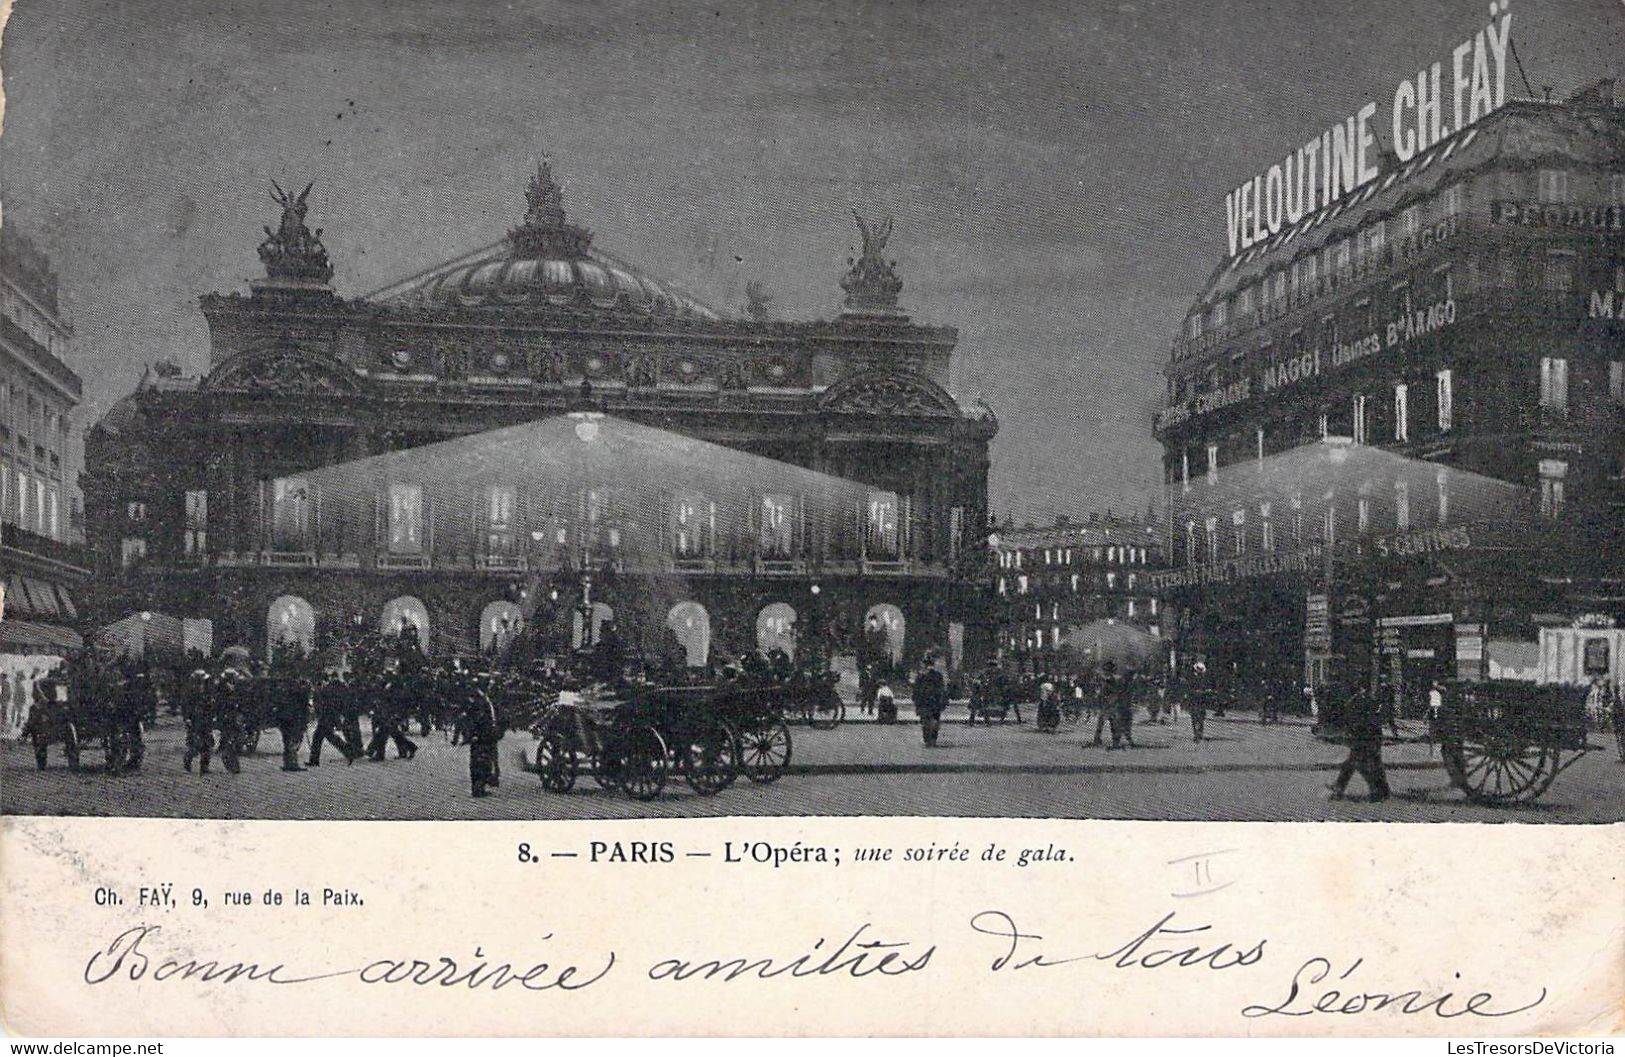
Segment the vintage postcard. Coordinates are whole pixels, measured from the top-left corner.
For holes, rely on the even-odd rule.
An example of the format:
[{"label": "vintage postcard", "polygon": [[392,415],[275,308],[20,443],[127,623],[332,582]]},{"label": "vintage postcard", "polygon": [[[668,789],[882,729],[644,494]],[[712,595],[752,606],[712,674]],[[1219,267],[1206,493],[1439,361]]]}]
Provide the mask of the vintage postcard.
[{"label": "vintage postcard", "polygon": [[16,0],[0,42],[0,1021],[19,1036],[584,1035],[1611,1036],[1625,1030],[1625,12],[1620,0],[960,3],[377,0]]}]

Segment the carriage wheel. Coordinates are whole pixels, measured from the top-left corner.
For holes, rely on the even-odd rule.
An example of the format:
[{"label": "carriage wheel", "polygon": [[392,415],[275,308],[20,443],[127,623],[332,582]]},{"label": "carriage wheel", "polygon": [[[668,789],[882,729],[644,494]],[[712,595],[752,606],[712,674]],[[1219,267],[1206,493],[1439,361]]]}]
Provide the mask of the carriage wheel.
[{"label": "carriage wheel", "polygon": [[1528,741],[1515,735],[1500,734],[1484,738],[1465,740],[1445,753],[1446,765],[1453,779],[1472,802],[1487,804],[1532,801],[1548,789],[1556,775],[1556,754],[1546,746]]},{"label": "carriage wheel", "polygon": [[791,758],[791,739],[789,730],[784,723],[773,720],[765,720],[744,730],[740,738],[740,756],[742,768],[747,778],[758,784],[771,783],[781,776],[787,768]]},{"label": "carriage wheel", "polygon": [[542,737],[537,749],[537,767],[543,787],[550,792],[566,793],[574,786],[577,775],[576,760],[567,742],[558,732],[548,731]]},{"label": "carriage wheel", "polygon": [[626,732],[616,754],[619,758],[619,783],[631,798],[641,801],[654,800],[664,788],[669,767],[666,742],[654,728],[646,726],[632,728]]},{"label": "carriage wheel", "polygon": [[832,730],[844,720],[844,703],[836,692],[832,691],[828,694],[815,697],[810,703],[807,711],[809,727],[822,731]]},{"label": "carriage wheel", "polygon": [[709,726],[686,739],[683,762],[686,779],[691,787],[702,796],[715,795],[732,783],[737,775],[739,766],[738,754],[733,735],[724,725],[719,723]]},{"label": "carriage wheel", "polygon": [[590,757],[590,768],[595,781],[601,789],[612,790],[620,787],[621,771],[620,762],[615,754],[602,747],[592,753]]}]

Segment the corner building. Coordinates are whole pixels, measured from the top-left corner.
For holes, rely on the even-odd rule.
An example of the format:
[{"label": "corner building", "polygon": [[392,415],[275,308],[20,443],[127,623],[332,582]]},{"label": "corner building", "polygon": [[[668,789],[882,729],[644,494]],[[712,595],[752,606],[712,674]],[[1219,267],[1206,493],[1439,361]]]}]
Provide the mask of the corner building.
[{"label": "corner building", "polygon": [[[832,321],[789,322],[733,318],[593,245],[591,234],[566,218],[562,190],[545,164],[530,182],[523,219],[502,243],[429,270],[364,300],[336,295],[325,250],[305,223],[305,196],[285,196],[281,225],[259,249],[268,273],[245,294],[207,294],[200,301],[212,337],[209,371],[195,378],[163,364],[97,426],[89,442],[107,462],[85,487],[90,522],[106,576],[97,611],[107,621],[143,609],[214,620],[214,645],[243,644],[258,654],[285,640],[321,650],[357,627],[397,631],[408,620],[432,654],[475,654],[528,619],[558,619],[579,644],[583,617],[519,611],[520,593],[566,573],[599,543],[620,539],[614,480],[574,498],[534,494],[498,481],[442,503],[406,473],[385,483],[354,517],[344,518],[309,478],[316,469],[590,409],[862,484],[868,490],[825,531],[810,528],[802,497],[741,481],[723,492],[666,496],[663,553],[616,558],[616,583],[595,583],[593,627],[613,618],[621,635],[655,641],[670,627],[695,662],[760,646],[794,647],[815,619],[826,634],[850,637],[879,614],[900,657],[940,645],[974,649],[992,633],[967,624],[980,583],[972,547],[986,526],[988,446],[998,424],[986,406],[967,407],[946,389],[957,332],[913,323],[897,306],[902,282],[882,253],[891,230],[862,221],[865,247],[849,264],[844,311]],[[659,614],[634,614],[632,599],[664,597]]]},{"label": "corner building", "polygon": [[[1625,619],[1622,527],[1625,523],[1625,110],[1615,83],[1604,81],[1563,102],[1516,101],[1402,164],[1390,155],[1377,181],[1221,265],[1192,308],[1167,368],[1167,405],[1153,427],[1164,448],[1169,572],[1158,576],[1181,648],[1231,671],[1284,682],[1372,679],[1408,702],[1431,677],[1477,677],[1490,669],[1487,642],[1533,642],[1540,626]],[[1395,459],[1348,458],[1334,449],[1342,442]]]}]

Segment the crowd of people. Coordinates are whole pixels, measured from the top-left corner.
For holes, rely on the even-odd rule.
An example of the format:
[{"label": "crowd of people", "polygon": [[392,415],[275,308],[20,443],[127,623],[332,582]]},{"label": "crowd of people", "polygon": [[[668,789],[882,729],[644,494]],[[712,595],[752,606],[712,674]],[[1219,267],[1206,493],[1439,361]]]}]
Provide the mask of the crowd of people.
[{"label": "crowd of people", "polygon": [[[471,794],[484,797],[501,781],[497,744],[509,729],[524,729],[561,690],[596,684],[621,697],[652,686],[745,684],[794,687],[815,679],[834,692],[834,674],[800,667],[785,650],[751,651],[695,668],[682,655],[637,661],[605,648],[582,651],[565,664],[538,666],[523,673],[453,660],[432,664],[412,636],[374,636],[353,646],[342,669],[325,670],[304,654],[274,655],[266,661],[191,659],[185,666],[155,667],[83,652],[35,683],[33,703],[22,732],[43,769],[55,745],[76,770],[84,752],[101,750],[107,774],[139,773],[147,760],[145,732],[166,700],[185,730],[181,767],[204,776],[216,761],[234,775],[265,731],[280,735],[282,770],[296,772],[321,766],[326,749],[349,763],[413,758],[419,749],[413,738],[442,732],[453,745],[469,745]],[[1322,702],[1327,690],[1239,684],[1197,661],[1177,671],[1104,663],[1075,672],[1015,671],[992,661],[975,676],[950,678],[934,650],[908,670],[880,653],[859,668],[857,708],[882,724],[898,722],[899,691],[909,694],[925,747],[936,748],[950,700],[964,695],[970,725],[1032,707],[1036,731],[1055,735],[1065,720],[1084,733],[1083,748],[1133,749],[1137,716],[1153,726],[1188,721],[1193,743],[1205,741],[1208,716],[1221,716],[1242,701],[1256,708],[1259,724],[1276,724],[1288,710],[1323,724],[1328,706],[1335,714],[1333,735],[1349,747],[1348,757],[1327,790],[1341,799],[1355,773],[1362,776],[1372,801],[1391,795],[1382,763],[1384,730],[1399,734],[1392,698],[1353,690]],[[1625,762],[1625,687],[1599,681],[1587,701],[1588,719],[1613,726]],[[1444,687],[1434,682],[1426,694],[1430,733],[1438,724]]]}]

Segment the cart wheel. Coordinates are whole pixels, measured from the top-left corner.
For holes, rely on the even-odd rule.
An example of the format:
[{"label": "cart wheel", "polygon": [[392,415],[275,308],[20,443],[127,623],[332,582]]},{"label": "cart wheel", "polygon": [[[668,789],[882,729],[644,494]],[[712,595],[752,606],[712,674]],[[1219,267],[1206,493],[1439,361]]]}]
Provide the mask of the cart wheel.
[{"label": "cart wheel", "polygon": [[740,744],[741,766],[747,778],[758,784],[770,783],[778,779],[788,767],[792,748],[790,732],[782,722],[768,720],[748,728],[741,733]]},{"label": "cart wheel", "polygon": [[566,793],[574,786],[577,775],[576,761],[565,739],[555,732],[547,731],[537,746],[537,767],[544,789],[556,793]]},{"label": "cart wheel", "polygon": [[619,789],[621,781],[621,770],[620,763],[615,755],[602,748],[590,754],[590,767],[593,778],[600,788],[607,790]]},{"label": "cart wheel", "polygon": [[1447,768],[1451,769],[1453,781],[1458,770],[1462,779],[1457,783],[1472,802],[1484,804],[1497,804],[1532,801],[1547,790],[1556,776],[1556,754],[1544,745],[1533,743],[1515,735],[1503,734],[1481,739],[1465,739],[1461,744],[1453,767],[1450,761],[1450,754],[1446,754]]},{"label": "cart wheel", "polygon": [[631,798],[641,801],[649,801],[657,798],[665,785],[669,764],[666,742],[653,727],[641,726],[627,730],[618,753],[620,784]]},{"label": "cart wheel", "polygon": [[832,690],[828,694],[815,697],[808,705],[808,724],[814,729],[825,731],[832,730],[844,720],[844,704],[837,693]]},{"label": "cart wheel", "polygon": [[686,739],[683,762],[686,780],[697,793],[703,796],[715,795],[732,783],[738,772],[739,763],[737,749],[731,732],[721,724],[714,724]]}]

